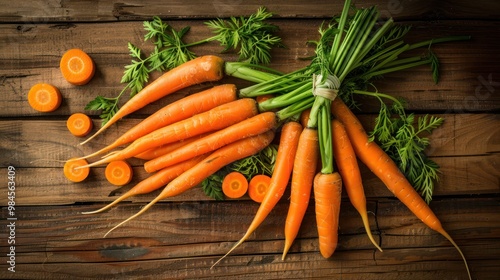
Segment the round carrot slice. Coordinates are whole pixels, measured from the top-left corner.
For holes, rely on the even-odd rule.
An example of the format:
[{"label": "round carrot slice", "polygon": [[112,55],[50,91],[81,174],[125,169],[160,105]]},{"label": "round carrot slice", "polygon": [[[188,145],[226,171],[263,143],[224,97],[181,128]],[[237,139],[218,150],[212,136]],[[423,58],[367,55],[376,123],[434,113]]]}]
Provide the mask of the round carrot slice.
[{"label": "round carrot slice", "polygon": [[94,75],[95,71],[95,67],[94,63],[88,54],[80,49],[70,49],[63,55],[60,61],[60,66],[61,72],[64,78],[70,83],[76,85],[82,85],[86,84],[91,80]]},{"label": "round carrot slice", "polygon": [[107,180],[112,184],[118,186],[122,186],[128,184],[132,179],[133,171],[131,166],[126,161],[122,160],[113,161],[108,164],[105,170],[105,175]]},{"label": "round carrot slice", "polygon": [[270,183],[271,179],[269,176],[260,174],[261,175],[256,175],[250,180],[248,188],[248,194],[253,201],[260,203],[263,199],[268,190]]},{"label": "round carrot slice", "polygon": [[234,171],[235,172],[228,173],[224,178],[222,184],[222,190],[225,195],[230,198],[240,198],[247,192],[248,188],[248,182],[246,178],[242,173]]},{"label": "round carrot slice", "polygon": [[80,182],[84,180],[88,177],[91,168],[87,167],[78,169],[75,168],[78,167],[83,166],[88,164],[88,162],[84,159],[80,159],[72,158],[65,163],[64,168],[64,174],[66,178],[73,182]]},{"label": "round carrot slice", "polygon": [[59,90],[55,86],[48,84],[44,83],[40,83],[32,86],[28,94],[28,101],[31,107],[36,110],[42,112],[51,112],[56,110],[60,105],[62,101],[62,97]]},{"label": "round carrot slice", "polygon": [[68,119],[66,124],[68,129],[74,136],[81,137],[85,136],[91,131],[93,127],[93,123],[89,116],[86,115],[82,113],[76,113],[71,115]]}]

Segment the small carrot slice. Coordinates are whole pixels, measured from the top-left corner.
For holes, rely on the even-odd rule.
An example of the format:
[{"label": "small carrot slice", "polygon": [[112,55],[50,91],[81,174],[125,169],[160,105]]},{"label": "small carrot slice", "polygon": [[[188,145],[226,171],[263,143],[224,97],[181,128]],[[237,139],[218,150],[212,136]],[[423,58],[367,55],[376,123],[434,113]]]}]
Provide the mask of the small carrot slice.
[{"label": "small carrot slice", "polygon": [[87,84],[91,80],[94,75],[95,71],[95,66],[93,61],[87,53],[80,49],[70,49],[63,55],[60,61],[60,69],[63,76],[69,83],[76,85],[82,85]]},{"label": "small carrot slice", "polygon": [[43,83],[39,83],[32,86],[28,94],[28,101],[31,107],[36,110],[42,112],[51,112],[56,110],[60,105],[62,101],[62,97],[59,90],[54,86],[49,84]]},{"label": "small carrot slice", "polygon": [[269,188],[271,179],[269,176],[261,174],[257,175],[256,175],[250,180],[248,188],[248,194],[252,200],[253,200],[258,203],[262,202]]},{"label": "small carrot slice", "polygon": [[85,136],[91,131],[93,127],[93,123],[90,117],[85,114],[81,113],[73,113],[68,119],[66,124],[68,129],[74,136],[81,137]]},{"label": "small carrot slice", "polygon": [[133,174],[133,168],[129,165],[127,161],[121,160],[117,161],[113,161],[109,163],[106,167],[105,172],[106,179],[112,184],[118,186],[122,186],[128,184],[132,180]]},{"label": "small carrot slice", "polygon": [[222,184],[222,190],[225,195],[230,198],[240,198],[247,192],[248,188],[248,182],[246,178],[242,173],[235,171],[228,173],[224,178]]},{"label": "small carrot slice", "polygon": [[65,164],[63,170],[64,174],[66,178],[73,182],[80,182],[84,180],[88,177],[90,170],[90,168],[81,168],[77,169],[76,167],[87,165],[89,163],[84,159],[78,159],[74,158],[65,162]]}]

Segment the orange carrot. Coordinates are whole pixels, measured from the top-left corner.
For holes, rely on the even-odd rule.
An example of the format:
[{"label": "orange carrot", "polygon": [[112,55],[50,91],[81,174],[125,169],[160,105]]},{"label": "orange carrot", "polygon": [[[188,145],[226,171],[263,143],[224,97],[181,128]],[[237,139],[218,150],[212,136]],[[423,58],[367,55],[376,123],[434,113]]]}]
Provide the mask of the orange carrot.
[{"label": "orange carrot", "polygon": [[135,218],[142,214],[159,201],[167,198],[179,195],[188,190],[196,186],[209,176],[225,166],[237,160],[253,155],[257,153],[271,143],[274,137],[274,131],[270,130],[262,134],[237,141],[221,148],[215,151],[196,165],[189,169],[173,180],[166,186],[160,194],[137,213],[117,225],[107,232],[105,236],[118,227]]},{"label": "orange carrot", "polygon": [[337,246],[338,240],[338,230],[340,209],[342,186],[342,180],[338,172],[332,173],[319,173],[315,176],[313,185],[315,205],[315,210],[320,252],[324,258],[329,258],[334,252]]},{"label": "orange carrot", "polygon": [[133,157],[144,160],[151,160],[169,153],[183,146],[203,137],[207,135],[208,134],[202,134],[190,138],[171,143],[166,144],[150,149],[147,150]]},{"label": "orange carrot", "polygon": [[96,162],[89,164],[88,167],[108,163],[115,160],[122,160],[127,159],[155,147],[189,138],[212,131],[218,130],[239,122],[249,117],[255,116],[257,112],[256,102],[250,98],[245,98],[221,105],[206,112],[201,113],[189,118],[156,130],[136,140],[124,149],[113,153],[106,157]]},{"label": "orange carrot", "polygon": [[137,184],[125,193],[116,199],[112,202],[101,208],[97,210],[88,212],[82,212],[82,214],[94,214],[102,212],[109,209],[120,202],[124,200],[133,196],[149,193],[154,191],[164,186],[187,170],[195,165],[205,158],[208,155],[202,155],[181,163],[168,167],[157,172],[148,177]]},{"label": "orange carrot", "polygon": [[243,174],[236,171],[234,171],[227,174],[224,178],[222,182],[222,190],[225,196],[232,198],[240,198],[247,192],[248,188],[248,182]]},{"label": "orange carrot", "polygon": [[106,167],[105,172],[105,176],[108,181],[112,184],[116,186],[122,186],[128,184],[132,180],[133,174],[133,169],[127,161],[121,160],[113,161],[109,163]]},{"label": "orange carrot", "polygon": [[374,239],[371,232],[366,207],[366,199],[361,176],[355,153],[342,123],[336,119],[332,119],[332,133],[333,151],[338,170],[341,176],[350,201],[351,203],[360,214],[366,232],[370,240],[379,251],[383,251]]},{"label": "orange carrot", "polygon": [[91,119],[88,115],[81,113],[73,113],[68,119],[66,123],[67,127],[71,134],[78,137],[82,137],[87,135],[91,131],[93,127],[93,123]]},{"label": "orange carrot", "polygon": [[87,161],[83,159],[78,159],[74,158],[65,162],[64,166],[63,171],[64,174],[67,179],[73,182],[80,182],[84,180],[88,177],[90,170],[89,168],[85,168],[77,169],[77,167],[79,167],[83,166],[87,164]]},{"label": "orange carrot", "polygon": [[138,93],[121,107],[115,115],[92,136],[80,144],[85,144],[108,128],[113,124],[122,118],[165,96],[187,87],[205,82],[220,80],[223,76],[223,66],[224,62],[220,57],[208,55],[193,59],[165,73],[161,76],[145,87]]},{"label": "orange carrot", "polygon": [[258,203],[262,202],[265,196],[265,195],[269,189],[271,179],[272,178],[268,176],[263,174],[259,174],[252,177],[249,183],[248,194],[250,198],[254,201]]},{"label": "orange carrot", "polygon": [[314,178],[317,172],[317,167],[319,160],[319,154],[318,133],[316,129],[309,128],[305,128],[300,135],[297,151],[295,156],[291,182],[291,190],[290,203],[285,225],[285,244],[282,259],[284,260],[286,255],[298,234],[304,216],[309,204],[312,187]]},{"label": "orange carrot", "polygon": [[301,112],[300,117],[300,123],[305,127],[306,127],[310,116],[311,110],[310,108],[307,109]]},{"label": "orange carrot", "polygon": [[258,103],[260,103],[269,99],[273,98],[275,96],[272,94],[264,94],[266,95],[261,95],[256,97],[257,104]]},{"label": "orange carrot", "polygon": [[130,143],[139,138],[158,129],[207,111],[219,106],[236,100],[236,86],[232,84],[223,84],[225,85],[216,86],[188,96],[169,104],[165,106],[136,125],[127,131],[111,144],[105,147],[100,150],[85,157],[87,158],[102,154],[120,146]]},{"label": "orange carrot", "polygon": [[297,122],[292,121],[283,125],[274,168],[270,183],[269,189],[258,209],[256,214],[247,231],[244,235],[225,255],[212,265],[212,267],[219,263],[223,258],[227,256],[237,247],[250,237],[250,236],[266,218],[281,198],[288,184],[290,176],[292,172],[293,164],[298,145],[300,135],[302,131],[302,126]]},{"label": "orange carrot", "polygon": [[51,112],[56,110],[60,105],[62,101],[62,97],[59,90],[55,86],[48,84],[44,83],[40,83],[32,86],[28,94],[28,101],[30,106],[34,109],[40,112]]},{"label": "orange carrot", "polygon": [[91,80],[94,75],[95,71],[95,66],[93,61],[87,53],[80,49],[70,49],[64,53],[60,61],[60,69],[63,76],[69,83],[76,85],[82,85],[87,84]]},{"label": "orange carrot", "polygon": [[228,144],[244,138],[260,134],[275,127],[277,124],[277,119],[275,113],[271,112],[265,112],[252,117],[234,124],[225,128],[212,133],[206,136],[196,140],[173,151],[172,152],[149,161],[144,164],[145,170],[150,173],[179,162],[183,161],[200,154],[210,152]]},{"label": "orange carrot", "polygon": [[470,272],[465,257],[459,247],[451,237],[444,229],[441,223],[436,215],[409,182],[392,159],[374,142],[369,140],[367,134],[358,119],[346,105],[337,97],[332,103],[331,109],[334,116],[343,123],[354,150],[359,159],[372,171],[401,202],[425,224],[442,235],[451,242],[460,254],[465,264],[470,279],[471,277]]}]

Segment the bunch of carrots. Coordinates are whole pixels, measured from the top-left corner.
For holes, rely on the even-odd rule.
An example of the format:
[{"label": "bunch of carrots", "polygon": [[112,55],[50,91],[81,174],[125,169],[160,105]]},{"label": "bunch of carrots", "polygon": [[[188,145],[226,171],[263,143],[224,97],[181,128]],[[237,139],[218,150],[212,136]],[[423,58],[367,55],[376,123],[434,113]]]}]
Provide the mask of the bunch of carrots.
[{"label": "bunch of carrots", "polygon": [[[366,200],[357,160],[361,160],[387,187],[403,203],[428,226],[448,239],[458,250],[469,272],[465,258],[458,246],[443,228],[438,218],[394,162],[366,132],[345,101],[352,97],[344,92],[344,84],[362,76],[369,80],[357,66],[363,65],[382,32],[389,30],[390,21],[377,30],[372,29],[378,20],[376,8],[358,9],[355,16],[349,17],[350,1],[346,1],[342,15],[336,19],[338,27],[321,29],[322,40],[316,42],[316,56],[309,67],[286,75],[257,65],[225,62],[219,56],[209,55],[196,58],[177,66],[146,86],[119,109],[114,116],[93,135],[80,144],[85,144],[124,117],[167,95],[196,84],[220,81],[225,74],[242,77],[255,83],[256,96],[242,96],[243,89],[238,90],[233,84],[220,84],[167,105],[124,133],[112,143],[98,151],[82,157],[69,159],[64,173],[80,176],[87,173],[90,167],[128,160],[133,157],[145,159],[144,168],[151,175],[111,203],[99,209],[84,214],[99,213],[132,196],[147,193],[164,187],[160,194],[138,212],[109,230],[105,236],[118,227],[142,214],[159,201],[181,194],[195,187],[224,167],[234,162],[257,154],[276,140],[278,145],[274,166],[255,217],[244,235],[213,267],[250,237],[281,199],[287,187],[291,188],[290,204],[284,230],[285,240],[283,255],[284,260],[298,233],[313,193],[320,252],[326,258],[332,256],[336,249],[338,240],[338,227],[342,189],[346,189],[349,199],[361,216],[367,235],[377,249],[382,250],[371,234],[366,207]],[[233,178],[234,174],[227,174],[227,183],[222,187],[235,190],[227,197],[241,197],[247,190],[243,179]],[[265,101],[255,100],[270,93],[271,97]],[[97,156],[102,157],[90,164],[86,160]],[[394,64],[387,54],[385,63]],[[335,39],[331,40],[323,35],[334,35]],[[352,29],[356,29],[357,33],[348,33]]]}]

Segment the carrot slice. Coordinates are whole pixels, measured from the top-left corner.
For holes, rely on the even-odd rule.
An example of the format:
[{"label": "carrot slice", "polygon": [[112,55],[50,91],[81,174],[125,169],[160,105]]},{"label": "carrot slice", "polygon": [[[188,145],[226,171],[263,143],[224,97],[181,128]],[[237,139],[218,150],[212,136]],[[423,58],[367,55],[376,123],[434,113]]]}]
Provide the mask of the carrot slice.
[{"label": "carrot slice", "polygon": [[91,80],[94,75],[95,71],[95,66],[93,61],[87,53],[80,49],[70,49],[63,55],[60,61],[60,69],[63,76],[69,83],[76,85],[82,85],[87,84]]},{"label": "carrot slice", "polygon": [[248,182],[246,178],[242,173],[235,171],[227,174],[224,178],[222,184],[222,190],[225,195],[230,198],[240,198],[247,192],[248,188]]},{"label": "carrot slice", "polygon": [[122,186],[128,184],[132,180],[133,172],[132,167],[126,161],[122,160],[114,161],[109,163],[106,167],[105,172],[106,179],[112,184],[118,186]]},{"label": "carrot slice", "polygon": [[257,175],[256,175],[250,180],[248,188],[248,194],[252,200],[259,203],[263,201],[263,199],[269,188],[271,179],[269,176],[261,174]]},{"label": "carrot slice", "polygon": [[73,113],[68,119],[66,124],[68,129],[74,136],[81,137],[85,136],[91,131],[93,127],[93,123],[90,117],[85,114],[81,113]]},{"label": "carrot slice", "polygon": [[43,83],[39,83],[32,86],[28,94],[28,101],[31,107],[36,110],[42,112],[51,112],[56,110],[60,105],[62,101],[62,97],[59,90],[54,86],[49,84]]},{"label": "carrot slice", "polygon": [[87,165],[89,163],[84,159],[78,159],[74,158],[69,160],[65,163],[63,171],[66,178],[73,182],[80,182],[84,180],[88,177],[90,170],[90,168],[81,168],[77,169],[76,167]]}]

